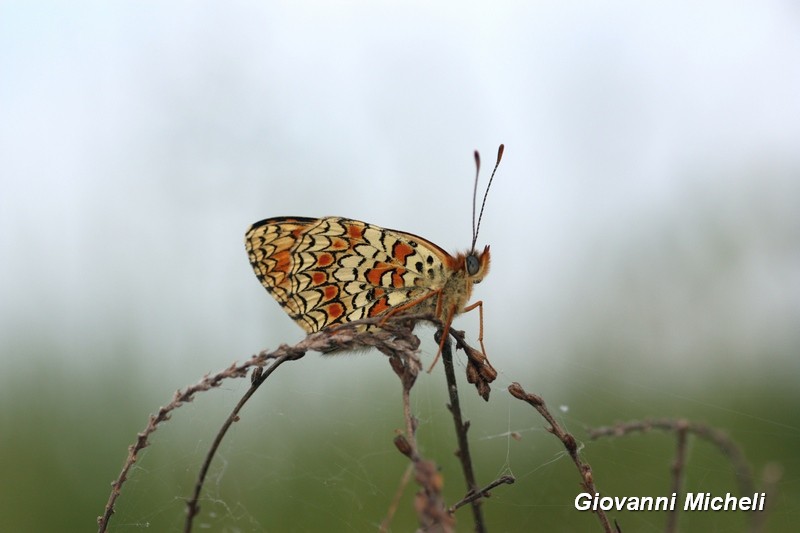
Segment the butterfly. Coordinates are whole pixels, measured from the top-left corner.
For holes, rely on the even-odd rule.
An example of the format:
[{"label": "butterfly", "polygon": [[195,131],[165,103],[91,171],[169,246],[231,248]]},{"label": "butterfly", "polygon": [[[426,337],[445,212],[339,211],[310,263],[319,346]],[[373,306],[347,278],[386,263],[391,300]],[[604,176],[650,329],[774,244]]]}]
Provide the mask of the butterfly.
[{"label": "butterfly", "polygon": [[[503,154],[504,146],[500,144],[496,163],[488,184],[476,226],[475,203],[477,191],[477,171],[473,197],[473,225],[472,246],[468,252],[452,255],[437,245],[417,235],[342,217],[278,217],[265,219],[251,225],[245,234],[245,245],[252,268],[260,282],[294,321],[309,334],[329,327],[372,317],[389,317],[403,313],[433,314],[444,327],[442,339],[446,338],[455,315],[478,308],[480,313],[480,343],[483,350],[483,310],[481,300],[468,305],[473,286],[481,282],[488,273],[490,264],[489,246],[476,250],[477,237],[488,191]],[[480,157],[475,151],[476,168],[480,170]]]}]

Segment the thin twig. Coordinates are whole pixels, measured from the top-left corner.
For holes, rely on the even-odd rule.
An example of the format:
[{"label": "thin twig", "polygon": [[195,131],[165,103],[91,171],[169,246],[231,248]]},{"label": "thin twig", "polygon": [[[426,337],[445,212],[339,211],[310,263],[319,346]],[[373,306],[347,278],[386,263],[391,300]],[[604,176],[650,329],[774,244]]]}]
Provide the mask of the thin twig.
[{"label": "thin twig", "polygon": [[[677,441],[676,446],[676,454],[671,468],[672,474],[672,489],[670,493],[675,494],[678,500],[682,500],[683,486],[683,481],[685,474],[687,447],[688,422],[685,420],[679,420],[676,429],[676,437]],[[674,533],[677,529],[679,514],[678,509],[675,506],[668,511],[666,533]]]},{"label": "thin twig", "polygon": [[477,499],[486,498],[490,496],[490,491],[496,487],[503,484],[513,484],[516,480],[514,476],[510,475],[504,475],[495,480],[485,487],[477,491],[468,493],[466,497],[451,506],[447,511],[452,514],[460,507]]},{"label": "thin twig", "polygon": [[198,475],[193,494],[187,503],[187,512],[185,521],[184,532],[189,533],[192,529],[193,519],[198,514],[200,509],[198,502],[206,476],[213,458],[228,430],[234,422],[239,420],[239,412],[255,392],[282,363],[289,359],[287,355],[283,355],[275,360],[273,364],[263,371],[258,366],[254,371],[250,387],[234,408],[220,429],[207,453]]},{"label": "thin twig", "polygon": [[[508,388],[509,392],[515,397],[526,402],[536,409],[539,413],[550,425],[548,431],[556,436],[563,444],[578,469],[581,476],[581,483],[585,491],[591,494],[598,492],[594,484],[591,466],[580,457],[576,440],[572,435],[564,430],[549,411],[543,399],[538,395],[526,392],[519,383],[513,382]],[[596,513],[606,533],[612,533],[612,529],[607,516],[603,510],[597,509]]]},{"label": "thin twig", "polygon": [[234,364],[224,370],[213,375],[207,375],[199,382],[175,393],[171,402],[165,406],[161,407],[156,414],[150,415],[145,429],[138,434],[135,443],[129,446],[127,458],[119,475],[112,484],[112,490],[102,516],[98,517],[98,532],[102,533],[106,531],[118,497],[131,469],[138,458],[138,453],[149,445],[148,437],[157,430],[160,425],[171,417],[171,413],[185,403],[191,402],[196,394],[220,386],[223,381],[229,378],[238,378],[246,376],[250,368],[265,365],[268,361],[282,357],[289,359],[298,359],[304,355],[306,350],[302,342],[294,347],[283,345],[273,352],[264,351],[252,357],[241,365]]},{"label": "thin twig", "polygon": [[379,529],[379,533],[388,533],[390,524],[399,506],[400,501],[413,471],[413,463],[409,463],[409,464],[402,476],[400,482],[387,512],[386,516],[382,522]]},{"label": "thin twig", "polygon": [[[741,494],[747,496],[756,492],[756,486],[752,469],[740,447],[723,431],[701,423],[692,422],[682,419],[668,419],[647,419],[627,422],[589,430],[589,436],[593,439],[611,436],[622,436],[636,432],[646,432],[652,429],[674,432],[678,435],[678,448],[672,469],[673,475],[673,492],[680,493],[685,467],[686,439],[688,434],[692,434],[715,445],[720,451],[731,462]],[[749,514],[752,531],[761,531],[765,522],[766,511]],[[677,531],[677,513],[672,511],[668,517],[667,531]]]},{"label": "thin twig", "polygon": [[455,522],[452,516],[446,512],[442,496],[443,480],[438,468],[434,462],[423,458],[419,451],[415,437],[417,422],[412,413],[410,403],[410,392],[422,367],[421,363],[415,351],[409,353],[397,354],[390,356],[390,363],[393,369],[400,379],[402,386],[402,396],[403,410],[406,428],[405,435],[398,435],[395,439],[395,444],[402,453],[411,459],[414,469],[415,479],[422,489],[415,496],[415,506],[420,524],[420,529],[427,532],[446,533],[451,533],[454,529]]},{"label": "thin twig", "polygon": [[731,461],[741,494],[746,495],[754,493],[755,489],[754,475],[750,466],[740,447],[724,432],[708,425],[694,422],[689,422],[673,419],[645,419],[645,420],[620,423],[614,425],[591,429],[588,431],[590,438],[595,439],[608,436],[621,436],[634,432],[646,432],[652,429],[656,429],[668,431],[677,431],[685,425],[685,431],[714,444]]},{"label": "thin twig", "polygon": [[[452,344],[448,336],[442,344],[442,359],[445,372],[449,396],[448,408],[453,418],[458,446],[456,454],[460,461],[467,487],[468,494],[478,493],[478,487],[475,477],[467,435],[470,425],[469,421],[464,421],[461,413],[460,402],[453,364]],[[477,533],[484,533],[486,529],[481,504],[481,498],[476,497],[470,501],[471,505],[474,523],[474,528]],[[442,329],[436,333],[441,337]]]},{"label": "thin twig", "polygon": [[770,463],[766,464],[762,472],[761,479],[762,492],[771,497],[766,499],[764,511],[751,514],[750,533],[760,533],[766,530],[766,525],[768,513],[774,506],[777,496],[779,484],[783,475],[783,469],[778,463]]}]

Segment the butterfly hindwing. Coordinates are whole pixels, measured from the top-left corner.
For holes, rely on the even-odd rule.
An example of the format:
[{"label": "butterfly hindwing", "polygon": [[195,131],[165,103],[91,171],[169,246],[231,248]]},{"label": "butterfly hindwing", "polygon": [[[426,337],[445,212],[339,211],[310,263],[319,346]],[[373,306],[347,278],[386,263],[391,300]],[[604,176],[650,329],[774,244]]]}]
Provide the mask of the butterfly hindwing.
[{"label": "butterfly hindwing", "polygon": [[316,332],[328,326],[381,315],[399,306],[419,300],[435,306],[435,298],[424,298],[440,290],[446,280],[446,269],[452,266],[453,258],[436,245],[414,235],[387,229],[355,220],[337,217],[314,218],[280,217],[263,220],[252,225],[246,235],[246,246],[250,261],[259,280],[290,316],[307,332]]}]

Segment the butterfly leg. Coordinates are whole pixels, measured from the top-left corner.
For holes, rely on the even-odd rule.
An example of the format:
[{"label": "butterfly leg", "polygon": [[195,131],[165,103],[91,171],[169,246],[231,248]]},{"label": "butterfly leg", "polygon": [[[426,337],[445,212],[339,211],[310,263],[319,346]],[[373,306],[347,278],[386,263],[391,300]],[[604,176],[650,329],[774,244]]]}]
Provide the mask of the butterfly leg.
[{"label": "butterfly leg", "polygon": [[[443,305],[442,290],[440,289],[417,299],[398,306],[387,311],[378,324],[379,327],[387,321],[390,317],[411,309],[432,297],[436,296],[436,304],[434,310],[434,316],[440,317],[444,314],[442,309]],[[441,356],[445,342],[449,334],[450,327],[455,314],[455,306],[452,306],[447,312],[446,318],[443,324],[442,335],[436,357],[427,372],[430,373],[435,366]]]},{"label": "butterfly leg", "polygon": [[444,345],[447,341],[450,330],[451,323],[455,314],[455,305],[449,311],[446,319],[443,326],[437,354],[432,363],[427,371],[429,373],[431,373],[442,354]]},{"label": "butterfly leg", "polygon": [[483,302],[480,300],[464,308],[464,313],[478,308],[479,312],[479,334],[478,338],[484,357],[487,357],[486,350],[483,341]]}]

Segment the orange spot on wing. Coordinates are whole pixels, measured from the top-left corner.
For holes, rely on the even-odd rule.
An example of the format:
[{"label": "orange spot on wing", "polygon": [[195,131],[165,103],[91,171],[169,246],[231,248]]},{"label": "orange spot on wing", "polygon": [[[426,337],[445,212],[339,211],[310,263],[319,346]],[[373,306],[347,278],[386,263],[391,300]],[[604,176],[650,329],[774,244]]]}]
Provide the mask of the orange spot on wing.
[{"label": "orange spot on wing", "polygon": [[396,269],[392,274],[392,283],[393,287],[399,288],[404,286],[404,282],[401,276],[405,271],[404,269]]},{"label": "orange spot on wing", "polygon": [[370,309],[368,313],[369,317],[373,317],[378,315],[382,313],[390,308],[386,297],[384,297],[375,302],[375,303]]},{"label": "orange spot on wing", "polygon": [[321,267],[326,267],[331,265],[334,261],[332,254],[326,253],[320,253],[317,261],[317,265]]},{"label": "orange spot on wing", "polygon": [[339,288],[334,285],[327,285],[323,291],[325,301],[336,298],[339,293]]},{"label": "orange spot on wing", "polygon": [[390,266],[384,263],[378,263],[377,266],[367,271],[366,276],[367,280],[373,285],[379,286],[383,284],[381,279],[383,275],[386,271],[391,270]]},{"label": "orange spot on wing", "polygon": [[341,303],[332,303],[324,307],[325,311],[332,321],[334,321],[340,317],[344,314],[344,309]]},{"label": "orange spot on wing", "polygon": [[349,225],[347,228],[347,232],[348,236],[352,239],[356,239],[360,240],[363,236],[363,227],[355,225]]},{"label": "orange spot on wing", "polygon": [[290,271],[292,262],[290,253],[287,251],[281,251],[274,254],[274,258],[276,262],[276,264],[273,270],[275,270],[283,273],[287,273]]},{"label": "orange spot on wing", "polygon": [[319,285],[327,281],[327,275],[322,272],[316,271],[311,274],[312,281],[314,285]]},{"label": "orange spot on wing", "polygon": [[398,241],[394,247],[393,251],[393,255],[400,263],[405,264],[406,258],[410,255],[414,254],[414,248],[405,243]]}]

